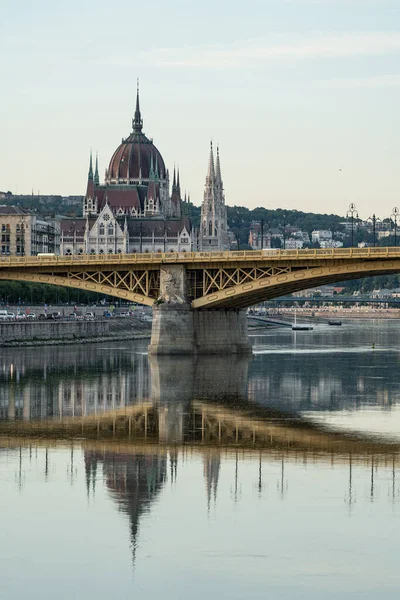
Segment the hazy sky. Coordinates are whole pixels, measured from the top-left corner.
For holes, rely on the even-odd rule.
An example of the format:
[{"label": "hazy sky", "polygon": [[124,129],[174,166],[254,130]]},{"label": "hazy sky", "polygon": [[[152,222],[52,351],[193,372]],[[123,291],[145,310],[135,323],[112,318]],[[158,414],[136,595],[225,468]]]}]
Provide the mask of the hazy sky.
[{"label": "hazy sky", "polygon": [[0,0],[0,190],[27,193],[81,194],[85,192],[90,147],[99,152],[101,178],[118,143],[131,132],[137,76],[140,80],[142,114],[145,134],[153,138],[171,171],[175,162],[180,165],[182,187],[188,189],[195,204],[201,203],[211,138],[219,144],[227,204],[249,206],[283,207],[344,214],[350,202],[355,202],[362,217],[375,212],[385,217],[400,200],[400,0],[203,0],[199,2],[177,0],[144,2],[121,0],[115,4],[101,0],[73,0],[63,3],[47,0]]}]

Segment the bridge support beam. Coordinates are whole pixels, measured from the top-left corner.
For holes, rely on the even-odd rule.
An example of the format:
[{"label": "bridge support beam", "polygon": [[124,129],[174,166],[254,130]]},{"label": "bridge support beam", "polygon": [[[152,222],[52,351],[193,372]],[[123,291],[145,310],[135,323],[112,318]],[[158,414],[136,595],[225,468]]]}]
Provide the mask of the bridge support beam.
[{"label": "bridge support beam", "polygon": [[186,284],[186,269],[184,265],[162,265],[160,272],[160,292],[159,303],[153,306],[153,321],[151,343],[149,347],[149,354],[194,354],[247,353],[251,352],[247,329],[247,323],[245,311],[237,310],[196,310],[191,307],[187,299]]},{"label": "bridge support beam", "polygon": [[248,336],[246,314],[245,310],[209,310],[201,311],[192,309],[189,305],[181,305],[161,304],[153,307],[153,321],[151,341],[149,348],[149,354],[178,354],[182,355],[191,354],[251,354],[251,348]]}]

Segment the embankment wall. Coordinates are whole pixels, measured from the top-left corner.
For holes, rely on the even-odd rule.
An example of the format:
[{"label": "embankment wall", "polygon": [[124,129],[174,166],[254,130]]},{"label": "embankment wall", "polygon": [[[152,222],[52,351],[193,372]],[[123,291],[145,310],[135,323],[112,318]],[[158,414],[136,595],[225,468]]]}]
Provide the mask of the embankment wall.
[{"label": "embankment wall", "polygon": [[84,338],[92,338],[107,336],[109,332],[109,324],[107,321],[100,320],[96,321],[60,321],[16,322],[0,322],[0,346],[6,344],[14,342],[44,341],[47,340],[72,340]]}]

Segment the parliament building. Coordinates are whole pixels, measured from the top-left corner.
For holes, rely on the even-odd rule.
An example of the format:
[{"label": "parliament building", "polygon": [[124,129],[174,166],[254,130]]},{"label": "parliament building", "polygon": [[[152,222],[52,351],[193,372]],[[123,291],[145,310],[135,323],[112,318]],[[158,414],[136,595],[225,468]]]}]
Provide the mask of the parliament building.
[{"label": "parliament building", "polygon": [[194,229],[189,214],[189,198],[182,199],[179,170],[173,169],[172,187],[169,173],[161,154],[153,142],[143,132],[143,120],[141,115],[138,89],[131,134],[118,147],[113,154],[105,173],[104,183],[100,183],[97,155],[94,170],[91,153],[86,193],[83,202],[83,218],[61,220],[60,253],[65,255],[78,254],[101,254],[163,252],[187,252],[201,250],[219,250],[227,248],[227,235],[226,212],[218,150],[215,167],[212,145],[203,201],[200,230]]}]

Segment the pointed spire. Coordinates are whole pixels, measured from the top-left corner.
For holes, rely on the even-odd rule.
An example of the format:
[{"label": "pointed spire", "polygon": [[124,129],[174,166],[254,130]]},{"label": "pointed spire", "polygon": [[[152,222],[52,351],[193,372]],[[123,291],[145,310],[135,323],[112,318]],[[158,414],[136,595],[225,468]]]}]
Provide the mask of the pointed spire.
[{"label": "pointed spire", "polygon": [[213,183],[215,179],[214,158],[213,153],[213,149],[212,140],[210,143],[210,153],[208,169],[207,176],[207,183]]},{"label": "pointed spire", "polygon": [[156,152],[155,170],[155,176],[158,180],[159,177],[158,162],[158,156]]},{"label": "pointed spire", "polygon": [[219,147],[218,145],[217,147],[216,167],[215,172],[216,178],[216,182],[222,186],[221,170],[220,166]]},{"label": "pointed spire", "polygon": [[176,185],[176,173],[175,166],[174,164],[173,178],[173,182],[172,186],[174,192],[175,191]]},{"label": "pointed spire", "polygon": [[132,126],[134,134],[135,133],[139,133],[142,131],[143,121],[141,115],[140,109],[139,94],[139,79],[137,79],[137,88],[136,107],[135,111],[134,118],[132,121]]},{"label": "pointed spire", "polygon": [[150,180],[154,180],[155,178],[154,166],[153,157],[153,153],[151,153],[150,162],[150,167],[149,178]]},{"label": "pointed spire", "polygon": [[177,173],[177,183],[176,181],[177,190],[180,191],[180,179],[179,172],[179,168],[178,166]]},{"label": "pointed spire", "polygon": [[98,163],[98,154],[96,151],[96,159],[95,168],[94,183],[97,185],[99,185],[99,180]]},{"label": "pointed spire", "polygon": [[92,149],[90,152],[90,161],[89,168],[88,179],[92,181],[93,179],[93,173],[92,156]]}]

